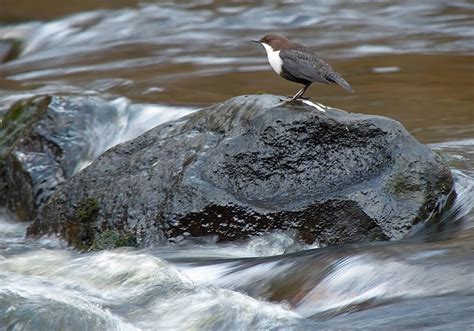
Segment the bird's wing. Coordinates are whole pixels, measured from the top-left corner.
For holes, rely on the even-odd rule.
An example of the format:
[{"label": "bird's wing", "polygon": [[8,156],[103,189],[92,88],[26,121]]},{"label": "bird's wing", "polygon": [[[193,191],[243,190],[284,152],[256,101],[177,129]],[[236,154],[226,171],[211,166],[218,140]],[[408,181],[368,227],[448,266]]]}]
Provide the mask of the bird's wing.
[{"label": "bird's wing", "polygon": [[315,54],[308,50],[303,48],[298,49],[281,50],[279,54],[283,61],[283,69],[290,73],[292,75],[298,78],[313,82],[317,82],[327,84],[331,83],[331,80],[327,79],[328,75],[333,71],[330,65],[318,58]]}]

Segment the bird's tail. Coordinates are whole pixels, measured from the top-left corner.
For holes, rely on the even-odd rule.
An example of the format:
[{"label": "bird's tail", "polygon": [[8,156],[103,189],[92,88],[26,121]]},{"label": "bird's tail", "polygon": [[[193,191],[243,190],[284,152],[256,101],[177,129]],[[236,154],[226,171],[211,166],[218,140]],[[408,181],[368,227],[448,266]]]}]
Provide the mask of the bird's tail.
[{"label": "bird's tail", "polygon": [[339,74],[335,72],[331,72],[326,78],[331,81],[337,84],[343,88],[345,90],[350,93],[354,93],[355,92],[354,90],[348,82]]}]

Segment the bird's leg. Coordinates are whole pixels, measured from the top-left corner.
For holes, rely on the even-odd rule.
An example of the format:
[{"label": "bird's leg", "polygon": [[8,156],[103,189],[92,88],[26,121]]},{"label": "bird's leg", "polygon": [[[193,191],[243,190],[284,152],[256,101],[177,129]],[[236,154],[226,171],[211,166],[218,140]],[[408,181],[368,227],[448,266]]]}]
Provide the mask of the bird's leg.
[{"label": "bird's leg", "polygon": [[293,101],[299,98],[301,98],[306,91],[310,85],[308,84],[309,85],[304,85],[304,87],[297,92],[290,100],[289,98],[289,101]]}]

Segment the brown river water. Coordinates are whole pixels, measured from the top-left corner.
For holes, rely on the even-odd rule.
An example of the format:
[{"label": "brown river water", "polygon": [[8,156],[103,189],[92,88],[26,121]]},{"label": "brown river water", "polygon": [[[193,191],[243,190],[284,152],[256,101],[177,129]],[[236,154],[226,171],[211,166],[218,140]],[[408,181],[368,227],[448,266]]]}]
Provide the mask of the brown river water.
[{"label": "brown river water", "polygon": [[0,209],[0,330],[240,330],[391,329],[467,330],[474,329],[474,2],[469,0],[317,0],[240,1],[202,0],[195,1],[95,0],[0,0],[0,39],[13,38],[21,40],[21,51],[18,58],[0,65],[0,117],[15,100],[44,93],[97,95],[106,99],[127,115],[139,114],[129,129],[104,138],[94,157],[112,145],[131,138],[164,121],[174,119],[201,107],[242,94],[269,93],[287,96],[301,88],[278,77],[269,66],[264,49],[251,41],[269,32],[280,33],[315,50],[351,83],[357,93],[349,94],[337,86],[312,85],[306,95],[314,101],[353,112],[387,116],[398,120],[417,138],[443,154],[452,169],[458,195],[452,207],[444,212],[439,224],[419,226],[401,241],[324,248],[297,242],[293,233],[276,233],[242,242],[220,245],[207,238],[162,248],[128,249],[82,254],[69,249],[56,237],[33,241],[23,238],[27,224],[16,222],[8,212]]},{"label": "brown river water", "polygon": [[18,60],[0,66],[0,96],[24,92],[93,90],[105,94],[124,96],[135,102],[203,106],[238,95],[262,92],[283,95],[294,94],[300,86],[281,79],[271,70],[262,47],[249,41],[270,32],[281,33],[314,49],[350,82],[357,92],[353,96],[334,86],[313,85],[307,95],[320,103],[354,112],[385,115],[399,120],[417,137],[426,143],[474,137],[474,28],[474,8],[471,0],[343,1],[125,1],[30,1],[0,0],[0,21],[9,24],[0,28],[0,36],[25,38],[23,54]]}]

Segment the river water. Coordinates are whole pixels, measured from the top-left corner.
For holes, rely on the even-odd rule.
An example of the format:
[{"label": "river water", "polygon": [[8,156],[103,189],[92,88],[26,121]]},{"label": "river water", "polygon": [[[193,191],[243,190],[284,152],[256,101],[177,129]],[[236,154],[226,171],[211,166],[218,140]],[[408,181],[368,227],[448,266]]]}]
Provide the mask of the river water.
[{"label": "river water", "polygon": [[[112,145],[130,139],[160,123],[184,115],[202,106],[237,95],[264,92],[286,95],[294,93],[298,87],[275,76],[266,61],[264,50],[249,41],[271,31],[282,33],[319,51],[357,90],[353,96],[334,86],[312,86],[307,94],[315,101],[350,111],[388,116],[401,121],[413,135],[439,152],[451,166],[458,195],[452,206],[437,223],[418,226],[402,241],[331,247],[300,244],[291,232],[273,233],[246,241],[218,245],[212,238],[189,240],[178,245],[141,249],[126,249],[82,254],[70,249],[58,238],[24,239],[27,223],[19,223],[5,210],[0,211],[0,330],[242,330],[387,329],[474,329],[474,4],[470,0],[391,1],[333,0],[311,1],[211,1],[121,1],[0,0],[0,38],[19,38],[24,43],[18,59],[0,65],[0,115],[17,99],[42,93],[91,94],[109,100],[123,120],[120,129],[100,133],[105,143],[97,144],[95,156]],[[83,160],[79,168],[92,160]]]}]

